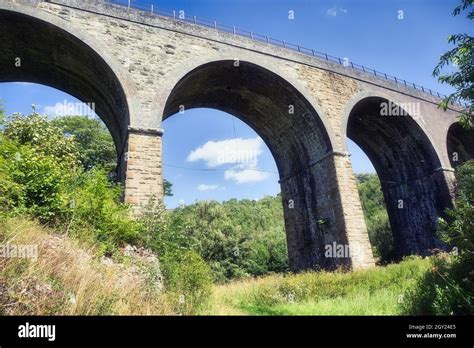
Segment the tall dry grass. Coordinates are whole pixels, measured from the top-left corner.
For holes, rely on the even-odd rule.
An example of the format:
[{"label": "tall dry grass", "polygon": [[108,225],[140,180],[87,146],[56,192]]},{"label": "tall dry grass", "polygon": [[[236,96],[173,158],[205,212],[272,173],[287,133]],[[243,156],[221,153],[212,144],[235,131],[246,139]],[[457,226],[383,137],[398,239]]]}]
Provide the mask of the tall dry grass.
[{"label": "tall dry grass", "polygon": [[22,258],[0,258],[0,315],[163,315],[174,314],[164,295],[152,286],[144,274],[139,272],[134,266],[110,261],[104,262],[95,257],[94,248],[81,246],[74,240],[65,235],[58,235],[35,222],[22,218],[14,218],[0,222],[0,245],[37,245],[38,255],[37,260]]}]

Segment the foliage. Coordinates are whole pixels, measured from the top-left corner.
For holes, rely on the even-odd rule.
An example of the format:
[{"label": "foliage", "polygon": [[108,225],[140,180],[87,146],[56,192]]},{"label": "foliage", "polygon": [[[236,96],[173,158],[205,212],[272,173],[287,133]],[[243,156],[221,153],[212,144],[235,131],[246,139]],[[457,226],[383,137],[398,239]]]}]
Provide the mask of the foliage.
[{"label": "foliage", "polygon": [[85,169],[90,169],[96,166],[100,166],[106,168],[111,171],[116,167],[116,149],[112,138],[106,126],[99,120],[90,118],[86,116],[66,116],[54,119],[51,123],[61,129],[64,134],[73,136],[76,143],[79,149],[81,163]]},{"label": "foliage", "polygon": [[0,246],[9,243],[33,247],[38,246],[35,252],[28,253],[34,258],[0,258],[0,292],[0,315],[163,315],[178,314],[166,300],[166,296],[157,288],[149,286],[152,279],[133,264],[121,263],[108,259],[104,262],[96,257],[95,249],[88,246],[80,246],[76,239],[66,235],[59,235],[57,230],[40,224],[25,217],[12,217],[0,220]]},{"label": "foliage", "polygon": [[[446,97],[440,105],[445,111],[449,104],[453,102],[465,102],[468,104],[461,113],[461,119],[466,126],[474,126],[474,111],[473,106],[474,94],[474,90],[473,86],[474,82],[474,38],[467,34],[456,34],[448,36],[448,42],[457,46],[442,55],[438,64],[433,71],[433,75],[439,77],[439,81],[453,86],[456,90],[455,92]],[[455,16],[466,10],[470,10],[472,5],[474,4],[474,0],[462,0],[461,4],[454,9],[453,14]],[[455,66],[455,71],[448,74],[441,75],[442,69],[451,64]],[[467,17],[470,21],[474,19],[474,10],[468,13]]]},{"label": "foliage", "polygon": [[34,216],[38,217],[43,221],[49,221],[62,211],[63,207],[61,193],[62,187],[67,179],[67,175],[63,171],[62,165],[52,157],[41,154],[35,149],[26,145],[22,146],[2,137],[0,140],[0,203],[3,213],[21,213],[27,211]]},{"label": "foliage", "polygon": [[141,224],[131,218],[128,206],[119,202],[122,192],[121,186],[109,180],[106,169],[97,167],[87,171],[83,171],[71,179],[66,185],[67,208],[66,212],[62,217],[62,226],[67,232],[75,235],[79,239],[85,240],[95,244],[99,254],[111,255],[121,246],[125,244],[142,244]]},{"label": "foliage", "polygon": [[163,183],[164,193],[165,196],[169,196],[169,197],[173,196],[172,188],[173,184],[166,179],[163,179]]},{"label": "foliage", "polygon": [[53,126],[43,117],[33,112],[33,115],[25,116],[17,114],[7,120],[3,132],[0,136],[0,191],[1,195],[0,202],[0,208],[3,213],[18,213],[27,212],[39,218],[43,221],[53,221],[63,210],[63,202],[62,191],[65,184],[73,174],[78,164],[78,152],[72,139],[65,138],[59,129]]},{"label": "foliage", "polygon": [[79,151],[73,138],[65,137],[60,129],[48,121],[46,117],[34,112],[30,115],[15,114],[8,118],[4,127],[3,133],[6,138],[16,142],[20,145],[27,145],[34,149],[38,154],[51,157],[51,159],[57,161],[61,168],[65,171],[78,165]]},{"label": "foliage", "polygon": [[381,192],[380,182],[376,174],[358,174],[357,176],[359,193],[369,234],[369,238],[375,254],[379,259],[379,263],[384,264],[391,262],[395,259],[395,253],[393,237],[389,222],[382,191]]},{"label": "foliage", "polygon": [[[109,174],[114,171],[117,165],[117,153],[113,139],[108,129],[100,119],[92,119],[86,116],[64,116],[64,117],[53,119],[51,123],[61,129],[64,135],[69,136],[73,136],[79,151],[79,157],[83,167],[87,170],[97,166],[105,168]],[[165,196],[173,196],[172,189],[172,183],[164,178],[163,183]]]},{"label": "foliage", "polygon": [[234,199],[223,203],[213,202],[201,202],[182,208],[174,210],[169,216],[167,228],[154,234],[154,239],[150,242],[160,255],[170,248],[190,250],[196,251],[211,267],[215,280],[219,281],[288,270],[286,239],[283,224],[283,215],[280,197],[266,197],[258,201],[244,200],[238,201]]},{"label": "foliage", "polygon": [[442,239],[453,248],[451,255],[443,255],[437,258],[430,272],[420,279],[416,288],[408,293],[408,300],[405,309],[407,313],[422,314],[440,314],[444,315],[455,314],[474,314],[474,161],[471,160],[456,168],[457,184],[456,201],[455,208],[448,211],[447,221],[441,220],[439,232]]},{"label": "foliage", "polygon": [[198,311],[203,309],[208,303],[212,288],[212,276],[211,271],[207,263],[194,251],[181,251],[169,252],[162,257],[161,263],[165,280],[165,286],[169,301],[178,312],[182,314],[197,314]]},{"label": "foliage", "polygon": [[3,214],[15,214],[22,213],[37,217],[42,221],[54,224],[69,233],[74,233],[80,238],[96,245],[100,253],[111,253],[124,243],[140,243],[140,225],[129,216],[129,207],[118,202],[123,188],[107,179],[108,170],[97,166],[88,171],[84,171],[79,164],[78,158],[84,157],[84,153],[91,154],[82,145],[75,142],[76,138],[66,136],[56,122],[52,122],[34,112],[27,116],[17,114],[8,119],[3,132],[0,137],[0,206]]},{"label": "foliage", "polygon": [[431,260],[418,257],[410,257],[398,264],[394,264],[346,273],[342,272],[308,272],[297,274],[274,275],[250,281],[243,281],[225,285],[223,290],[217,293],[227,305],[239,309],[245,313],[256,315],[397,315],[403,312],[404,291],[414,286],[418,278],[427,272],[431,265]]}]

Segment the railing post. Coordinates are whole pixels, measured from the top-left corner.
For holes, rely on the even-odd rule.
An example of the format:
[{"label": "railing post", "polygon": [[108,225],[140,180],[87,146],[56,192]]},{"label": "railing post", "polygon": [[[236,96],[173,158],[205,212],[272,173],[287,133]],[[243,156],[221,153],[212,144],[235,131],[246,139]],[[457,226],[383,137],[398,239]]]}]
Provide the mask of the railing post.
[{"label": "railing post", "polygon": [[250,36],[252,40],[254,39],[253,34],[254,33],[250,32]]},{"label": "railing post", "polygon": [[269,43],[269,38],[270,37],[266,36],[266,42]]},{"label": "railing post", "polygon": [[325,53],[325,57],[327,61],[329,60],[328,57],[327,53],[326,55]]},{"label": "railing post", "polygon": [[176,16],[176,12],[177,11],[173,10],[173,17],[175,20]]},{"label": "railing post", "polygon": [[286,45],[284,40],[283,43],[283,47],[286,48]]},{"label": "railing post", "polygon": [[313,49],[311,50],[312,52],[312,56],[315,56],[315,53]]},{"label": "railing post", "polygon": [[341,58],[338,58],[339,62],[339,64],[342,64]]},{"label": "railing post", "polygon": [[298,52],[301,52],[300,46],[298,45],[297,44]]},{"label": "railing post", "polygon": [[233,34],[236,35],[236,28],[234,25],[233,30]]},{"label": "railing post", "polygon": [[217,31],[217,23],[218,22],[214,21],[214,27]]},{"label": "railing post", "polygon": [[385,79],[388,79],[387,76],[386,72],[385,74],[384,72]]},{"label": "railing post", "polygon": [[128,0],[128,7],[130,10],[131,6],[131,0]]},{"label": "railing post", "polygon": [[407,86],[407,84],[406,80],[402,80],[404,81],[404,85]]},{"label": "railing post", "polygon": [[193,17],[194,21],[194,24],[197,24],[197,20],[196,16]]},{"label": "railing post", "polygon": [[365,67],[363,65],[362,68],[363,72],[367,72],[365,70]]},{"label": "railing post", "polygon": [[394,75],[395,82],[398,83],[398,81],[396,77]]},{"label": "railing post", "polygon": [[151,8],[151,12],[153,15],[154,11],[154,6],[152,3]]}]

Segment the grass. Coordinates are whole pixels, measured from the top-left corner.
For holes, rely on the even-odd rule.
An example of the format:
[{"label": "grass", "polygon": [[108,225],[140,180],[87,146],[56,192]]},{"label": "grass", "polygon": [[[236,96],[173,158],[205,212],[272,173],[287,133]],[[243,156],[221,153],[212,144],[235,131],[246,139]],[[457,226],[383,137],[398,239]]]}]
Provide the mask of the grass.
[{"label": "grass", "polygon": [[[0,222],[0,245],[11,244],[38,245],[39,254],[37,261],[15,258],[0,258],[0,315],[172,315],[177,313],[166,293],[157,290],[144,273],[139,271],[133,263],[120,260],[102,262],[93,247],[79,244],[77,240],[66,235],[59,235],[47,228],[24,218],[16,218]],[[222,285],[214,285],[209,304],[200,314],[207,315],[394,315],[403,314],[401,307],[406,290],[413,287],[416,283],[432,266],[432,259],[413,257],[396,264],[348,273],[340,272],[311,272],[296,274],[279,274],[237,281]]]},{"label": "grass", "polygon": [[413,257],[398,264],[347,273],[310,272],[294,275],[277,275],[231,283],[226,285],[216,286],[214,305],[210,312],[222,314],[279,315],[402,315],[402,305],[406,289],[412,287],[425,272],[429,270],[432,260]]},{"label": "grass", "polygon": [[97,258],[95,249],[80,247],[76,241],[64,235],[58,235],[34,222],[21,218],[9,219],[0,223],[0,245],[34,245],[38,247],[38,260],[15,258],[0,258],[0,315],[102,315],[173,314],[172,310],[160,292],[153,288],[144,274],[131,264],[114,262],[110,260],[106,263]]}]

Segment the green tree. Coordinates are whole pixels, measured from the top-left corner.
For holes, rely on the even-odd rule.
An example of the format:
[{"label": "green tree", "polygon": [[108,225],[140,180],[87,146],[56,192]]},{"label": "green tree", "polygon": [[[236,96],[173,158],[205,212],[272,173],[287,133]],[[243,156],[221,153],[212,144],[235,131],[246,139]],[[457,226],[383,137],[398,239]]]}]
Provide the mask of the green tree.
[{"label": "green tree", "polygon": [[[448,42],[456,46],[442,55],[438,64],[433,71],[433,75],[438,78],[441,83],[445,83],[454,87],[456,91],[447,96],[440,105],[445,111],[450,103],[455,102],[467,103],[460,116],[464,125],[472,127],[474,124],[474,112],[473,108],[474,92],[473,83],[474,85],[474,38],[466,33],[461,34],[453,34],[448,37]],[[461,4],[454,9],[453,14],[456,17],[466,10],[470,10],[472,5],[474,4],[474,0],[462,0]],[[455,65],[455,71],[447,74],[441,75],[442,69],[450,65]],[[466,17],[470,20],[474,20],[474,11],[470,11]]]},{"label": "green tree", "polygon": [[147,233],[155,237],[151,243],[160,255],[172,249],[181,250],[194,250],[210,265],[215,280],[219,281],[278,272],[288,271],[288,259],[281,196],[277,197],[266,197],[257,201],[232,199],[222,203],[213,201],[209,202],[204,201],[175,210],[169,215],[166,230],[160,224],[154,229],[157,233]]},{"label": "green tree", "polygon": [[474,161],[471,160],[456,168],[457,187],[456,192],[455,208],[448,211],[447,221],[440,220],[439,234],[442,240],[452,247],[452,251],[450,255],[443,254],[433,259],[433,265],[430,271],[420,279],[413,289],[407,291],[406,301],[403,306],[406,314],[428,314],[447,315],[474,314]]},{"label": "green tree", "polygon": [[72,139],[64,137],[61,130],[50,124],[47,119],[34,112],[27,116],[16,114],[6,120],[3,131],[0,137],[0,193],[1,197],[0,202],[3,213],[19,213],[26,212],[38,217],[42,220],[49,222],[58,218],[64,208],[63,196],[65,184],[75,174],[75,170],[79,165],[77,149]]},{"label": "green tree", "polygon": [[164,191],[164,195],[167,196],[173,196],[172,188],[173,184],[166,179],[163,180]]},{"label": "green tree", "polygon": [[64,137],[61,129],[48,122],[47,118],[33,111],[31,115],[14,114],[6,120],[3,133],[5,137],[21,145],[27,145],[32,147],[39,153],[46,156],[50,156],[63,166],[64,169],[69,168],[71,165],[75,167],[79,162],[78,160],[80,156],[78,148],[73,138]]},{"label": "green tree", "polygon": [[[117,153],[113,139],[109,131],[102,121],[96,119],[92,119],[86,116],[65,116],[53,120],[52,123],[56,126],[62,129],[63,133],[68,136],[73,136],[79,148],[80,159],[83,167],[87,170],[97,166],[103,167],[110,172],[115,170],[117,163]],[[172,183],[164,178],[164,196],[173,196],[172,189]]]},{"label": "green tree", "polygon": [[101,121],[84,116],[66,116],[52,120],[52,124],[60,128],[67,135],[72,135],[79,148],[80,158],[82,164],[85,169],[90,169],[96,166],[101,166],[110,171],[114,170],[116,163],[116,149],[112,138],[107,128]]},{"label": "green tree", "polygon": [[377,174],[357,174],[359,193],[371,244],[373,246],[375,255],[379,258],[379,263],[385,264],[395,260],[395,253],[393,235],[390,226],[383,195],[379,179]]}]

